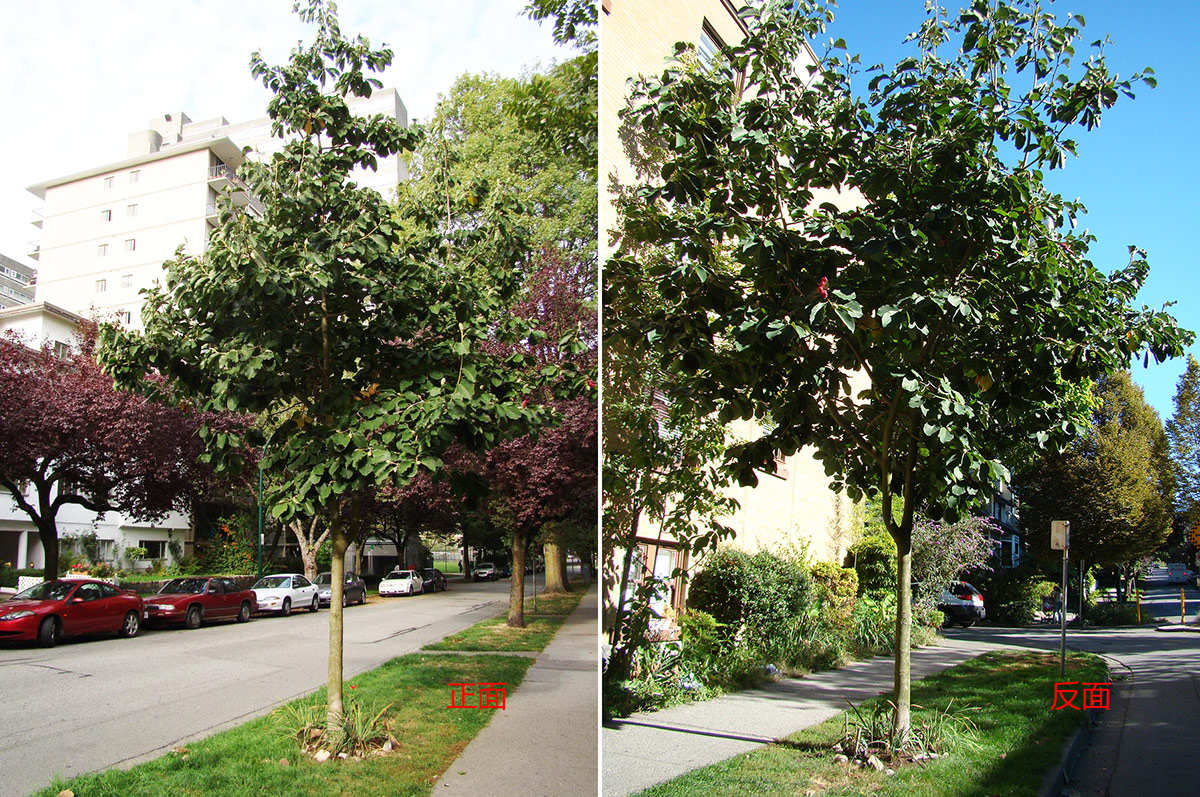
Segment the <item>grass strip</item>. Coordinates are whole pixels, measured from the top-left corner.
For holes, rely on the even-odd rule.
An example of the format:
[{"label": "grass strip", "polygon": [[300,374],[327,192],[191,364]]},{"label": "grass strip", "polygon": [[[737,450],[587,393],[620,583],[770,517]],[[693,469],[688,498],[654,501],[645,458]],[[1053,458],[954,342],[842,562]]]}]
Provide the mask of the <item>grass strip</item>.
[{"label": "grass strip", "polygon": [[[346,699],[381,709],[388,704],[392,733],[399,743],[392,753],[353,760],[318,763],[303,754],[296,739],[286,736],[279,710],[124,771],[116,769],[54,782],[36,795],[52,797],[67,789],[80,797],[161,797],[276,795],[324,797],[328,795],[428,795],[439,777],[490,719],[496,709],[450,711],[450,683],[506,683],[509,696],[521,681],[532,660],[508,656],[465,656],[408,654],[347,681]],[[325,689],[293,703],[324,704]]]},{"label": "grass strip", "polygon": [[424,646],[422,650],[441,651],[542,651],[580,601],[586,589],[586,584],[577,584],[572,587],[570,592],[562,594],[539,595],[536,599],[536,612],[533,598],[525,599],[525,628],[512,628],[506,625],[506,613],[479,622],[438,642]]},{"label": "grass strip", "polygon": [[[914,726],[920,715],[944,708],[953,700],[953,713],[967,715],[976,727],[952,746],[948,756],[922,764],[903,766],[893,775],[836,763],[830,747],[842,737],[845,713],[792,735],[788,739],[685,774],[640,793],[646,797],[663,797],[693,794],[767,797],[771,795],[911,795],[927,797],[966,797],[970,795],[1036,795],[1044,774],[1058,762],[1065,742],[1088,715],[1071,709],[1051,710],[1056,681],[1103,682],[1109,680],[1104,660],[1091,654],[1069,653],[1067,676],[1059,677],[1059,654],[1028,651],[999,651],[985,654],[912,684]],[[859,704],[864,715],[888,697],[884,696]],[[1082,694],[1073,701],[1082,706]]]}]

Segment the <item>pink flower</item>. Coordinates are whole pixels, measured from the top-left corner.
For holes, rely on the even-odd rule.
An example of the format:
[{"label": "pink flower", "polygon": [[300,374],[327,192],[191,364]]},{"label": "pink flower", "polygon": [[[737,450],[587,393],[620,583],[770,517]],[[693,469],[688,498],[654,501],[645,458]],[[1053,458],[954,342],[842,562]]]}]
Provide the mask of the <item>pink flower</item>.
[{"label": "pink flower", "polygon": [[829,277],[823,276],[820,281],[818,287],[818,292],[823,299],[827,299],[829,295],[828,287],[829,283]]}]

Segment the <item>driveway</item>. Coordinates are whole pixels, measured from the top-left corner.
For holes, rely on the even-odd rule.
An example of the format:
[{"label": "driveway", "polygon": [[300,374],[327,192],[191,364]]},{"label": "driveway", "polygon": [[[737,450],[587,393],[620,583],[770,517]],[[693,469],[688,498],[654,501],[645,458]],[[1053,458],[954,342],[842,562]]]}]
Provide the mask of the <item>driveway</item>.
[{"label": "driveway", "polygon": [[[17,797],[46,785],[54,775],[68,776],[115,766],[130,766],[192,740],[265,713],[280,703],[309,692],[325,684],[328,646],[328,610],[313,614],[303,612],[287,617],[258,617],[247,624],[225,623],[191,631],[182,629],[148,630],[136,639],[111,638],[72,640],[52,649],[6,644],[0,651],[0,797]],[[470,584],[452,580],[447,592],[377,601],[345,610],[344,665],[347,679],[497,613],[507,601],[508,582]]]}]

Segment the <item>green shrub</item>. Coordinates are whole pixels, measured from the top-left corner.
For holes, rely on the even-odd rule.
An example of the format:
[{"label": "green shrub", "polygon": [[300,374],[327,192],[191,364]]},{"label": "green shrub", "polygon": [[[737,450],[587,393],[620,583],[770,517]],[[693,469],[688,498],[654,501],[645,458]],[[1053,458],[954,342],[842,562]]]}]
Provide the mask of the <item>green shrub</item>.
[{"label": "green shrub", "polygon": [[251,520],[244,516],[233,516],[220,520],[216,525],[216,534],[200,558],[200,568],[203,572],[241,574],[254,572],[256,559],[255,548],[250,538]]},{"label": "green shrub", "polygon": [[701,610],[689,610],[679,617],[679,623],[684,656],[692,661],[702,662],[719,653],[723,647],[721,633],[722,625],[710,614]]},{"label": "green shrub", "polygon": [[897,551],[895,544],[889,534],[877,534],[865,537],[852,545],[848,551],[844,565],[854,569],[858,576],[858,595],[894,593],[896,587],[897,569],[896,559]]},{"label": "green shrub", "polygon": [[876,596],[864,595],[854,607],[850,637],[850,645],[856,656],[862,657],[892,653],[895,649],[896,605],[895,595],[890,594]]},{"label": "green shrub", "polygon": [[[1137,625],[1139,623],[1138,610],[1135,603],[1100,602],[1085,612],[1085,618],[1088,624],[1103,626]],[[1154,622],[1148,612],[1142,615],[1143,622]]]},{"label": "green shrub", "polygon": [[1051,593],[1054,583],[1046,580],[1040,571],[1028,565],[1012,569],[1001,569],[984,575],[971,583],[982,592],[988,620],[998,625],[1013,626],[1024,626],[1033,623],[1041,609],[1043,598]]},{"label": "green shrub", "polygon": [[804,613],[811,602],[811,585],[805,569],[794,559],[783,559],[764,552],[752,556],[735,549],[719,549],[706,562],[703,570],[694,577],[689,590],[688,607],[709,613],[718,622],[726,626],[733,636],[744,635],[752,645],[767,646],[787,631],[795,617]]},{"label": "green shrub", "polygon": [[811,576],[815,595],[821,611],[833,626],[844,627],[849,625],[854,609],[858,592],[858,578],[855,569],[840,567],[831,562],[818,561],[811,567]]}]

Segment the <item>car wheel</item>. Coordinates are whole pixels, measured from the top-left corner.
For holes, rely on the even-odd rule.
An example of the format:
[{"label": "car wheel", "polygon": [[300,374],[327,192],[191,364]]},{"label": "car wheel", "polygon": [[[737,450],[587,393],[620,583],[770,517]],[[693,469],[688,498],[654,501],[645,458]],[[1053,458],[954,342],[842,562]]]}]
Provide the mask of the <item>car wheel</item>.
[{"label": "car wheel", "polygon": [[358,604],[361,605],[365,605],[366,601],[366,593],[364,588],[360,593]]},{"label": "car wheel", "polygon": [[348,596],[344,590],[341,602],[343,608],[347,607],[349,604]]},{"label": "car wheel", "polygon": [[291,611],[291,602],[290,598],[285,598],[282,604],[280,611],[280,616],[286,616],[290,615]]},{"label": "car wheel", "polygon": [[316,596],[314,596],[309,610],[314,613],[319,610],[319,598]]},{"label": "car wheel", "polygon": [[61,637],[61,626],[58,619],[54,617],[47,617],[41,622],[38,632],[38,643],[43,647],[52,647],[60,641]]},{"label": "car wheel", "polygon": [[237,618],[237,622],[243,623],[249,621],[251,617],[251,607],[249,602],[243,601],[241,605]]},{"label": "car wheel", "polygon": [[961,627],[965,628],[969,628],[973,626],[977,621],[973,619],[968,619],[960,622]]},{"label": "car wheel", "polygon": [[202,611],[199,606],[191,606],[187,611],[185,618],[185,626],[190,629],[195,629],[200,627],[202,623]]},{"label": "car wheel", "polygon": [[127,638],[136,637],[140,629],[140,618],[138,612],[130,611],[125,616],[119,631],[120,636]]}]

